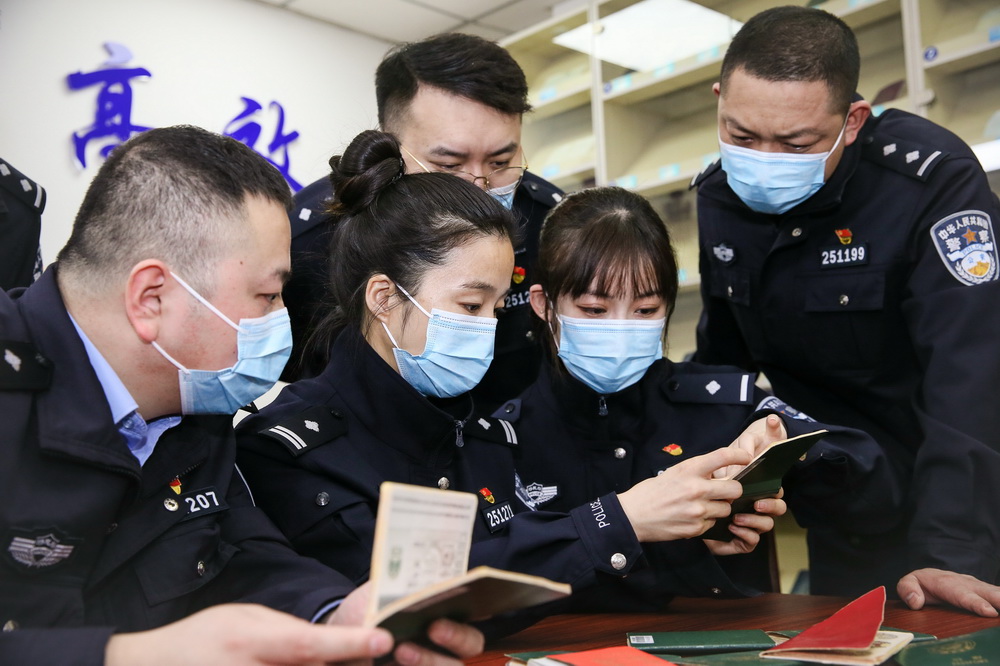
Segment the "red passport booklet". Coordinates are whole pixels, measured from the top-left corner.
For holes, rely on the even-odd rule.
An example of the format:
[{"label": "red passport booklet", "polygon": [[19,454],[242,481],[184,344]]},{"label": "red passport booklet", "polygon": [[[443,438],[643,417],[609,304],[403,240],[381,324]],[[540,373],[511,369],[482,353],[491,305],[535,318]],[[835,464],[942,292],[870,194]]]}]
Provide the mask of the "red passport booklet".
[{"label": "red passport booklet", "polygon": [[765,651],[771,653],[790,650],[813,649],[864,649],[871,645],[883,621],[886,592],[884,586],[880,586],[846,605],[830,617],[816,624],[780,645]]}]

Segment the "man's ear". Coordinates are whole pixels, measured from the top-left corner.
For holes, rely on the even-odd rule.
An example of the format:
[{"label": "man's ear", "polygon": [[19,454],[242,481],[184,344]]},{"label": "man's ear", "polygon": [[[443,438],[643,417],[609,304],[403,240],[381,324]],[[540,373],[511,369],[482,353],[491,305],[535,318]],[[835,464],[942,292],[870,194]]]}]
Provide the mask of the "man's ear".
[{"label": "man's ear", "polygon": [[384,323],[388,321],[391,300],[397,291],[394,282],[384,274],[376,274],[369,278],[365,291],[365,300],[366,306],[372,316],[379,321]]},{"label": "man's ear", "polygon": [[132,268],[126,284],[124,298],[125,314],[136,333],[143,342],[149,343],[157,339],[161,324],[161,318],[164,312],[162,300],[168,281],[169,270],[163,262],[151,259],[140,262]]},{"label": "man's ear", "polygon": [[847,146],[853,144],[866,121],[871,115],[872,111],[870,103],[864,100],[860,100],[852,103],[847,116],[844,132],[844,145]]},{"label": "man's ear", "polygon": [[533,284],[529,290],[529,301],[534,312],[542,321],[548,321],[548,301],[541,284]]},{"label": "man's ear", "polygon": [[721,95],[721,83],[719,82],[715,82],[712,87],[712,91],[718,99]]}]

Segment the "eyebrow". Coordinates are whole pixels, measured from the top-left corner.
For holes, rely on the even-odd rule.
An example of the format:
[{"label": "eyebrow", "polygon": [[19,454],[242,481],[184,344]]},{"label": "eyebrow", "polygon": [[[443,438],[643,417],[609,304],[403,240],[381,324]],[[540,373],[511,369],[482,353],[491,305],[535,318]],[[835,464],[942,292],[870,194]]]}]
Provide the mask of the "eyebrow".
[{"label": "eyebrow", "polygon": [[[807,136],[810,137],[821,137],[825,133],[815,128],[803,128],[792,132],[780,134],[775,134],[774,138],[781,140],[790,140]],[[758,133],[744,127],[738,122],[731,117],[723,116],[723,120],[726,125],[739,132],[757,138],[761,138]]]},{"label": "eyebrow", "polygon": [[471,290],[491,292],[495,291],[494,286],[486,282],[480,281],[473,281],[461,284],[459,289],[467,290]]},{"label": "eyebrow", "polygon": [[[470,153],[451,149],[445,146],[436,146],[427,152],[428,154],[443,157],[449,157],[465,159],[469,158]],[[489,153],[486,157],[495,157],[510,152],[516,151],[518,144],[512,141],[508,144],[500,148]]]},{"label": "eyebrow", "polygon": [[271,277],[277,277],[281,282],[282,288],[288,283],[292,276],[291,270],[282,268],[280,269],[276,269],[272,272]]}]

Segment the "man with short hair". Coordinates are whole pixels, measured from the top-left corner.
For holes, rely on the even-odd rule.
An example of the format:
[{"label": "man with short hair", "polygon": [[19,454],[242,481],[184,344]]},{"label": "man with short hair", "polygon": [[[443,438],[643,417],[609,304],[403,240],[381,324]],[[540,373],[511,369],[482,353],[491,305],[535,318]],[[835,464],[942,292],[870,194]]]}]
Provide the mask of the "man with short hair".
[{"label": "man with short hair", "polygon": [[[254,504],[235,466],[232,413],[273,385],[287,359],[292,341],[280,293],[289,271],[288,190],[280,174],[245,145],[197,128],[177,127],[146,131],[116,149],[97,174],[80,207],[70,239],[55,263],[27,291],[0,294],[0,555],[0,663],[47,664],[310,663],[370,658],[389,652],[392,638],[382,630],[316,626],[297,618],[356,624],[367,591],[345,597],[354,587],[336,572],[296,554]],[[476,653],[483,640],[475,629],[439,622],[430,637],[460,655]],[[423,648],[402,644],[394,655],[404,664],[444,660]]]},{"label": "man with short hair", "polygon": [[731,364],[764,371],[776,394],[817,419],[867,430],[890,454],[909,493],[896,523],[873,520],[845,526],[797,501],[795,484],[786,484],[788,504],[809,531],[811,592],[822,594],[857,594],[883,583],[915,609],[927,603],[949,603],[986,616],[997,616],[1000,589],[995,586],[1000,568],[1000,412],[997,407],[1000,350],[994,336],[1000,325],[1000,286],[993,228],[1000,207],[974,154],[958,136],[924,119],[895,109],[873,118],[870,104],[856,95],[860,64],[857,40],[841,19],[817,9],[778,7],[752,17],[731,42],[716,85],[721,160],[697,177],[703,314],[698,329],[698,361]]},{"label": "man with short hair", "polygon": [[[521,145],[521,117],[530,110],[524,73],[507,51],[495,43],[473,35],[449,33],[393,48],[378,66],[375,79],[378,119],[383,130],[394,134],[403,145],[407,171],[448,171],[478,184],[517,214],[521,227],[521,242],[515,250],[515,268],[503,313],[499,316],[495,357],[488,374],[473,391],[479,406],[488,409],[519,394],[536,377],[542,353],[534,339],[528,291],[533,279],[538,237],[546,213],[562,198],[560,189],[527,171],[528,160]],[[300,351],[309,334],[320,322],[326,295],[327,265],[330,220],[324,210],[333,190],[325,177],[297,193],[291,215],[293,276],[284,293],[291,313],[296,344],[293,360],[282,379],[291,380],[319,372]]]}]

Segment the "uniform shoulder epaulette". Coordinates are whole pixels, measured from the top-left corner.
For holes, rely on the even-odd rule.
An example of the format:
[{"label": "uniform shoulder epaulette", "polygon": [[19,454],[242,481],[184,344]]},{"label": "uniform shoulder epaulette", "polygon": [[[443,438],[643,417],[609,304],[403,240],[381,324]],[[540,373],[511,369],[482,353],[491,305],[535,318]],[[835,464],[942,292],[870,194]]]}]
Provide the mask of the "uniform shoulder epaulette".
[{"label": "uniform shoulder epaulette", "polygon": [[347,432],[347,424],[341,413],[324,406],[315,406],[280,421],[271,426],[258,430],[258,434],[279,442],[285,446],[293,456],[298,457],[307,452],[334,440]]},{"label": "uniform shoulder epaulette", "polygon": [[912,178],[926,182],[937,166],[951,154],[947,151],[935,148],[918,141],[901,139],[886,132],[881,132],[877,126],[873,133],[862,139],[862,155],[864,159]]},{"label": "uniform shoulder epaulette", "polygon": [[43,187],[33,181],[4,161],[0,159],[0,187],[19,199],[25,204],[35,209],[40,214],[44,211],[46,200],[46,193]]},{"label": "uniform shoulder epaulette", "polygon": [[326,212],[332,198],[332,187],[327,179],[321,179],[307,186],[298,192],[293,199],[293,207],[290,214],[292,237],[295,238],[307,232],[329,218]]},{"label": "uniform shoulder epaulette", "polygon": [[554,206],[562,200],[564,196],[563,191],[551,183],[529,172],[526,172],[522,182],[522,189],[526,192],[536,201],[545,206],[550,208]]},{"label": "uniform shoulder epaulette", "polygon": [[706,179],[721,168],[721,159],[717,159],[708,165],[693,177],[689,185],[689,189],[693,189],[700,186]]},{"label": "uniform shoulder epaulette", "polygon": [[18,341],[0,340],[0,390],[42,391],[48,388],[52,378],[52,364],[48,359],[38,352],[34,345],[26,342]]},{"label": "uniform shoulder epaulette", "polygon": [[475,437],[482,440],[513,446],[518,445],[518,438],[513,425],[508,419],[475,415],[466,422],[463,429],[465,435]]},{"label": "uniform shoulder epaulette", "polygon": [[680,403],[746,405],[751,404],[754,397],[754,373],[734,371],[698,372],[687,372],[681,369],[664,381],[662,387],[665,394],[670,401]]}]

